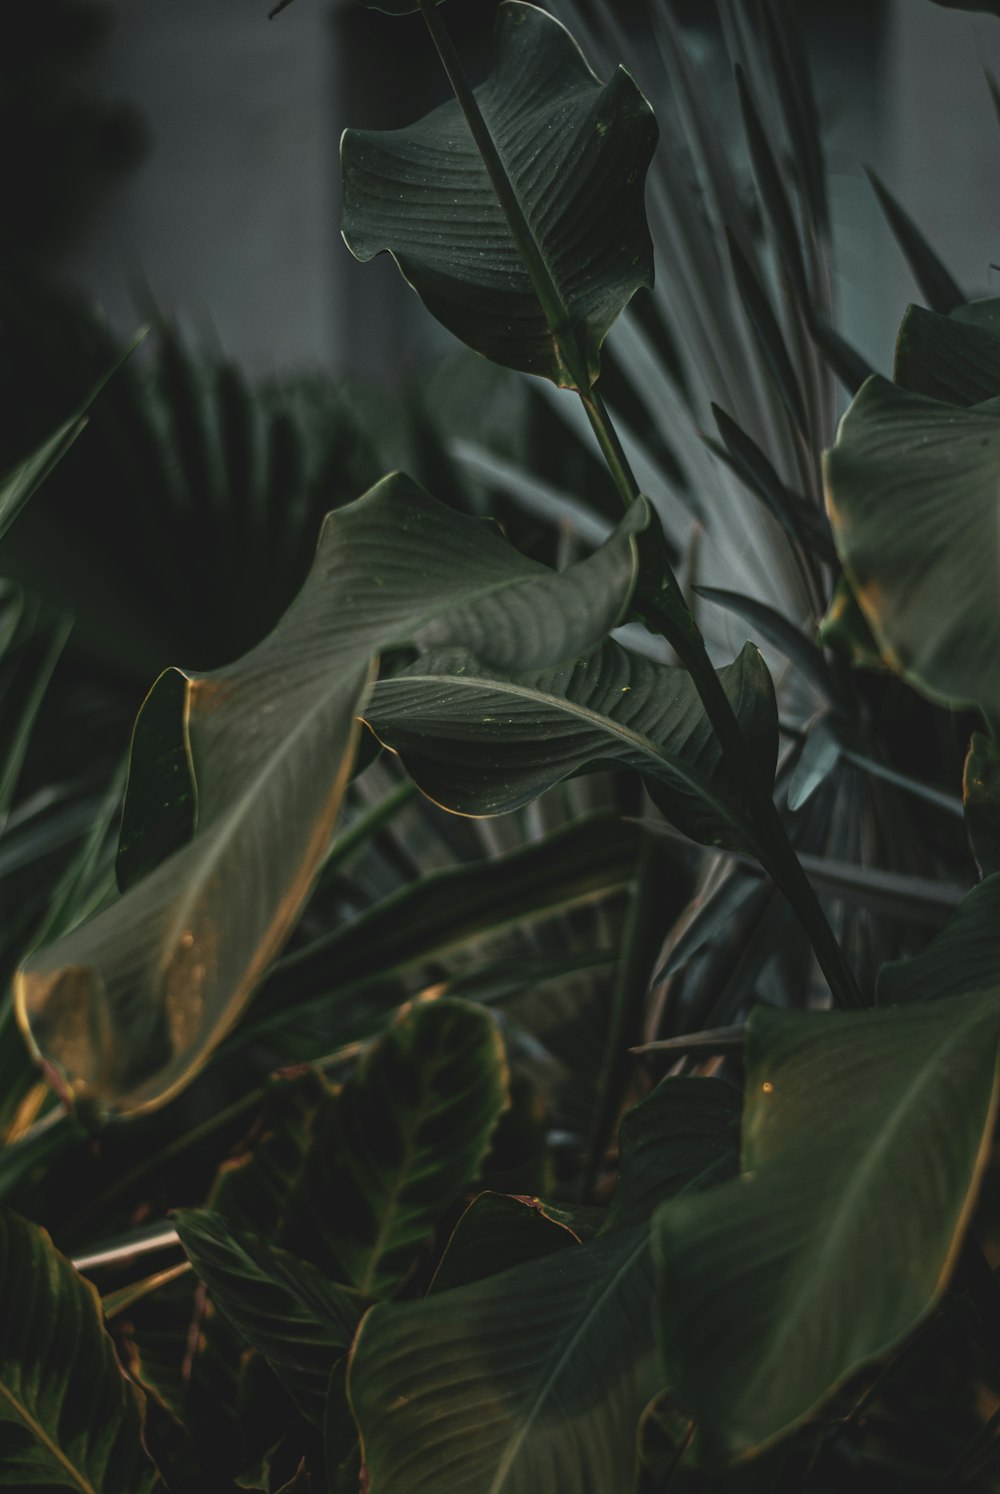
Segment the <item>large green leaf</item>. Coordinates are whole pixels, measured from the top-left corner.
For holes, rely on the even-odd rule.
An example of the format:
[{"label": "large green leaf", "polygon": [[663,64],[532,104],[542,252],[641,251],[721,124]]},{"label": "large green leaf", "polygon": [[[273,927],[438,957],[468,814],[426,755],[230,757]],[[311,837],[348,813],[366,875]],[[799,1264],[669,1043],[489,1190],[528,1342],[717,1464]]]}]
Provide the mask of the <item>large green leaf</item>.
[{"label": "large green leaf", "polygon": [[950,404],[969,406],[1000,396],[1000,299],[991,299],[962,305],[946,316],[912,305],[905,315],[898,334],[893,371],[894,382],[907,389]]},{"label": "large green leaf", "polygon": [[[475,96],[499,157],[498,165],[530,239],[535,272],[529,268],[458,103],[447,103],[410,128],[390,132],[346,131],[342,147],[344,186],[343,232],[348,246],[361,261],[388,250],[429,310],[459,338],[497,363],[548,377],[563,386],[588,388],[599,371],[599,351],[608,329],[638,287],[652,284],[652,251],[643,206],[644,178],[658,136],[652,111],[623,68],[602,88],[567,31],[541,8],[509,0],[497,11],[497,67]],[[547,282],[548,292],[539,292],[539,275]]]},{"label": "large green leaf", "polygon": [[[734,1165],[736,1108],[730,1087],[712,1079],[668,1079],[627,1118],[622,1137],[622,1173],[616,1198],[617,1215],[595,1238],[413,1304],[375,1306],[362,1324],[349,1368],[349,1393],[361,1432],[371,1494],[628,1494],[631,1485],[636,1428],[642,1409],[661,1384],[653,1350],[650,1304],[652,1273],[648,1237],[648,1210],[679,1187],[696,1188]],[[660,1185],[653,1189],[642,1154],[659,1158]]]},{"label": "large green leaf", "polygon": [[389,1030],[367,1051],[341,1091],[322,1114],[289,1207],[284,1238],[338,1277],[372,1298],[386,1296],[399,1284],[442,1216],[476,1177],[494,1128],[508,1100],[506,1061],[497,1023],[487,1010],[446,998],[404,1006]]},{"label": "large green leaf", "polygon": [[748,1026],[741,1177],[703,1197],[673,1201],[658,1210],[654,1223],[661,1346],[666,1377],[700,1428],[703,1458],[710,1463],[731,1461],[769,1444],[813,1412],[845,1377],[904,1338],[931,1309],[948,1280],[989,1148],[995,1114],[1000,1001],[976,996],[907,1010],[858,1013],[784,1013],[758,1008]]},{"label": "large green leaf", "polygon": [[961,409],[906,391],[876,377],[865,383],[842,422],[836,443],[826,459],[828,507],[844,569],[886,661],[931,699],[950,705],[977,704],[992,722],[1000,719],[1000,609],[996,606],[1000,568],[1000,399]]},{"label": "large green leaf", "polygon": [[[422,790],[444,807],[465,814],[499,814],[526,804],[552,785],[577,772],[611,765],[640,771],[660,807],[684,833],[703,843],[753,851],[753,834],[742,811],[740,784],[725,761],[688,673],[657,663],[608,641],[601,650],[567,667],[536,674],[500,674],[466,653],[435,652],[376,687],[364,716],[381,740],[398,753]],[[776,750],[776,720],[771,679],[758,651],[748,643],[735,663],[719,672],[766,783],[773,781]]]},{"label": "large green leaf", "polygon": [[98,1294],[54,1247],[46,1231],[3,1209],[0,1218],[0,1487],[22,1491],[28,1488],[71,1489],[80,1494],[147,1494],[158,1480],[141,1441],[143,1405],[140,1393],[126,1380],[103,1324]]},{"label": "large green leaf", "polygon": [[880,968],[876,988],[877,1000],[880,1007],[932,1001],[979,992],[991,992],[1000,1000],[1000,872],[987,877],[967,894],[945,926],[917,957],[889,962]]},{"label": "large green leaf", "polygon": [[[648,520],[645,505],[637,505],[609,541],[586,560],[558,574],[520,555],[489,527],[442,506],[397,473],[327,519],[312,570],[298,598],[269,637],[236,663],[209,674],[184,676],[182,723],[197,809],[195,836],[95,918],[29,960],[17,978],[18,1013],[33,1049],[76,1092],[126,1113],[161,1104],[183,1086],[234,1022],[297,915],[325,851],[355,754],[356,726],[377,649],[395,644],[464,645],[484,651],[499,667],[538,667],[593,647],[619,619],[635,582],[635,534]],[[142,787],[144,831],[160,849],[171,843],[157,819],[154,773],[132,776]],[[179,800],[175,752],[158,756],[169,772],[160,800],[174,814]]]},{"label": "large green leaf", "polygon": [[332,1369],[349,1347],[367,1304],[357,1292],[331,1281],[315,1267],[257,1237],[234,1230],[221,1215],[205,1209],[179,1211],[173,1216],[184,1251],[215,1304],[238,1335],[265,1358],[307,1417],[321,1426]]}]

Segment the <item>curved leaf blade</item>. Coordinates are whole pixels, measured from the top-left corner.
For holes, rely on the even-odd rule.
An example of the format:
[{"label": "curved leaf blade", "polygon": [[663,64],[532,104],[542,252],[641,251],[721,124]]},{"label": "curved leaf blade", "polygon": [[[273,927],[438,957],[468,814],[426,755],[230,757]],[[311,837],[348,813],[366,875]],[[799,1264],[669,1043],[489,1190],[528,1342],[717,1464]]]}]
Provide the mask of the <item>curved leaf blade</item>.
[{"label": "curved leaf blade", "polygon": [[977,704],[991,721],[1000,720],[1000,614],[996,602],[1000,562],[1000,529],[997,492],[1000,485],[1000,399],[960,410],[901,389],[876,376],[865,384],[843,419],[836,444],[826,456],[827,503],[838,549],[853,591],[887,663],[933,700],[950,705]]},{"label": "curved leaf blade", "polygon": [[933,1307],[950,1274],[988,1150],[996,1109],[997,1040],[1000,1027],[998,1000],[976,996],[911,1010],[852,1014],[755,1011],[749,1023],[741,1178],[704,1197],[671,1201],[657,1212],[653,1232],[658,1278],[660,1342],[668,1379],[700,1427],[705,1461],[725,1464],[767,1446],[808,1416],[848,1375],[904,1338]]},{"label": "curved leaf blade", "polygon": [[[18,1017],[35,1053],[64,1075],[69,1088],[111,1109],[129,1112],[159,1106],[182,1088],[233,1024],[296,918],[327,845],[354,759],[360,711],[377,650],[397,644],[474,646],[502,667],[563,659],[596,645],[623,614],[636,579],[636,536],[649,520],[646,504],[635,505],[611,539],[579,565],[558,574],[522,556],[489,527],[438,504],[408,479],[396,473],[326,520],[312,571],[296,600],[269,637],[236,663],[208,674],[186,676],[183,724],[196,804],[195,836],[107,909],[28,961],[17,977]],[[172,772],[155,798],[156,769],[132,777],[142,784],[142,812],[126,808],[127,825],[143,818],[145,843],[161,850],[169,840],[155,804],[177,811],[177,752],[165,749],[161,763]],[[150,751],[157,733],[143,733],[141,720],[136,735]],[[154,689],[145,709],[158,708],[163,696]],[[169,747],[179,734],[165,729]]]},{"label": "curved leaf blade", "polygon": [[[753,837],[740,806],[740,787],[727,769],[693,683],[685,671],[662,665],[610,643],[569,667],[537,674],[499,675],[465,653],[433,653],[392,678],[378,682],[364,719],[387,746],[399,753],[418,786],[434,800],[455,812],[474,815],[500,814],[522,806],[571,774],[597,767],[626,767],[641,772],[659,806],[685,834],[703,843],[753,851]],[[736,662],[719,672],[767,783],[773,781],[776,750],[776,721],[770,676],[757,650],[748,643]]]},{"label": "curved leaf blade", "polygon": [[587,387],[599,373],[599,350],[609,327],[637,289],[652,285],[652,249],[643,207],[644,178],[658,135],[651,109],[623,68],[602,88],[561,23],[533,5],[507,0],[497,14],[497,65],[475,95],[506,177],[559,302],[558,311],[544,309],[458,103],[448,103],[405,131],[346,131],[342,143],[345,242],[360,261],[388,251],[433,315],[460,339],[495,362],[549,378],[566,387]]},{"label": "curved leaf blade", "polygon": [[921,953],[912,958],[888,962],[881,967],[875,988],[879,1006],[894,1006],[920,1002],[932,1002],[979,992],[992,992],[1000,997],[1000,877],[999,873],[988,876],[965,896],[945,926]]},{"label": "curved leaf blade", "polygon": [[0,1458],[0,1488],[22,1489],[38,1486],[72,1489],[78,1494],[151,1494],[158,1476],[141,1443],[143,1404],[140,1392],[125,1378],[103,1324],[98,1294],[54,1247],[46,1231],[5,1210],[0,1211]]},{"label": "curved leaf blade", "polygon": [[893,381],[901,387],[943,402],[967,407],[1000,396],[1000,300],[990,299],[961,306],[944,316],[917,306],[909,307],[900,326],[894,360]]},{"label": "curved leaf blade", "polygon": [[[623,1140],[623,1164],[617,1199],[618,1217],[593,1239],[413,1304],[376,1306],[365,1319],[351,1355],[347,1386],[360,1431],[372,1494],[592,1494],[626,1494],[630,1490],[636,1430],[643,1408],[659,1387],[649,1310],[652,1274],[648,1237],[648,1209],[679,1187],[698,1188],[718,1179],[721,1157],[736,1166],[732,1130],[708,1140],[706,1176],[689,1164],[706,1093],[717,1104],[721,1090],[734,1120],[729,1088],[711,1079],[667,1079],[637,1111]],[[645,1163],[638,1163],[635,1193],[626,1173],[640,1147],[663,1164],[660,1185],[652,1191]]]},{"label": "curved leaf blade", "polygon": [[242,1339],[264,1357],[310,1421],[322,1426],[330,1377],[337,1362],[347,1352],[368,1303],[351,1289],[332,1282],[311,1264],[254,1236],[232,1229],[222,1216],[206,1209],[176,1211],[173,1217],[184,1251],[215,1305]]}]

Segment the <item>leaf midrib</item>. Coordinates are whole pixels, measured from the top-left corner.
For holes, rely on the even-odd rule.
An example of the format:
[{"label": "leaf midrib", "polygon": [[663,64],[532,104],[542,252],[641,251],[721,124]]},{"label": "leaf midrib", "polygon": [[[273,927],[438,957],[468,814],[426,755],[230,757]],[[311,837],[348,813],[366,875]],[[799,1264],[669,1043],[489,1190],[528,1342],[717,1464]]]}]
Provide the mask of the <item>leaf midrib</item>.
[{"label": "leaf midrib", "polygon": [[28,1409],[1,1380],[0,1382],[0,1395],[9,1405],[35,1438],[44,1448],[52,1459],[72,1478],[74,1487],[82,1494],[102,1494],[99,1490],[73,1465],[58,1446],[49,1436],[42,1425],[33,1417]]}]

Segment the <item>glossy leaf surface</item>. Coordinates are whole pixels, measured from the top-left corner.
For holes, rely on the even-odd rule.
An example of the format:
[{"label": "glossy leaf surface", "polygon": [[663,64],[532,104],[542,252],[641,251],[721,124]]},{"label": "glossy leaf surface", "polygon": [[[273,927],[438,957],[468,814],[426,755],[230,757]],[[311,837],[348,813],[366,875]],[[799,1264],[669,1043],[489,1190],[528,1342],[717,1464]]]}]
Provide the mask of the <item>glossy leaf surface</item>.
[{"label": "glossy leaf surface", "polygon": [[[466,653],[435,653],[377,686],[364,715],[381,740],[400,754],[407,769],[430,798],[461,814],[498,814],[519,807],[569,775],[600,766],[628,767],[642,773],[657,804],[685,834],[705,843],[751,850],[753,837],[741,812],[738,784],[727,769],[693,683],[686,672],[661,665],[611,643],[570,667],[533,675],[500,675]],[[735,663],[719,672],[767,783],[773,781],[776,746],[774,699],[770,677],[757,650],[748,644]]]},{"label": "glossy leaf surface", "polygon": [[947,1282],[988,1150],[994,1117],[1000,1002],[976,996],[907,1011],[797,1014],[759,1009],[750,1018],[746,1051],[747,1074],[740,1178],[704,1197],[676,1200],[658,1210],[654,1224],[661,1348],[668,1381],[701,1429],[703,1456],[708,1463],[729,1462],[770,1444],[810,1414],[852,1372],[901,1341],[931,1309]]},{"label": "glossy leaf surface", "polygon": [[[704,1079],[667,1080],[632,1115],[623,1137],[622,1172],[616,1196],[617,1214],[594,1239],[414,1304],[374,1307],[361,1328],[349,1369],[349,1393],[361,1430],[371,1494],[569,1494],[627,1494],[631,1484],[636,1427],[643,1408],[659,1385],[649,1308],[653,1280],[648,1239],[649,1209],[677,1189],[704,1186],[735,1166],[734,1107],[728,1086]],[[659,1158],[659,1182],[654,1188],[641,1154]]]},{"label": "glossy leaf surface", "polygon": [[205,1283],[213,1302],[240,1338],[262,1355],[285,1385],[305,1415],[317,1425],[322,1425],[328,1387],[334,1365],[347,1351],[367,1304],[359,1294],[330,1280],[315,1267],[257,1237],[233,1230],[222,1216],[205,1209],[176,1212],[174,1219],[185,1252],[199,1278]]},{"label": "glossy leaf surface", "polygon": [[523,216],[534,251],[555,296],[545,309],[458,102],[448,103],[409,128],[392,132],[346,131],[342,146],[344,185],[343,233],[350,250],[363,262],[387,250],[432,313],[460,339],[494,361],[572,387],[587,386],[599,373],[599,348],[614,320],[638,288],[652,284],[652,252],[643,206],[644,178],[658,136],[652,111],[623,68],[602,88],[566,30],[542,9],[509,0],[497,12],[497,67],[475,95],[499,157],[500,168]]},{"label": "glossy leaf surface", "polygon": [[[646,521],[645,505],[637,505],[609,542],[578,565],[558,574],[520,555],[489,527],[438,504],[398,473],[327,519],[311,574],[298,598],[269,637],[235,664],[209,674],[185,676],[182,723],[197,806],[195,836],[97,917],[29,960],[16,982],[19,1017],[36,1052],[62,1072],[71,1087],[110,1109],[133,1111],[161,1104],[185,1084],[230,1027],[295,920],[325,850],[354,759],[357,720],[377,649],[401,643],[473,645],[504,667],[569,658],[599,642],[627,605],[635,575],[635,533]],[[145,834],[162,847],[155,774],[141,775]],[[170,771],[160,801],[172,815],[178,803],[176,752],[162,757]]]},{"label": "glossy leaf surface", "polygon": [[962,410],[904,390],[875,377],[865,384],[841,423],[837,442],[826,458],[828,507],[838,548],[854,593],[888,663],[930,698],[943,704],[978,704],[990,720],[1000,719],[1000,610],[995,606],[1000,575],[1000,399]]},{"label": "glossy leaf surface", "polygon": [[46,1231],[5,1210],[0,1213],[0,1486],[18,1491],[36,1487],[73,1490],[80,1494],[148,1494],[157,1482],[156,1471],[142,1446],[142,1398],[121,1371],[112,1341],[103,1327],[99,1295],[54,1247]]}]

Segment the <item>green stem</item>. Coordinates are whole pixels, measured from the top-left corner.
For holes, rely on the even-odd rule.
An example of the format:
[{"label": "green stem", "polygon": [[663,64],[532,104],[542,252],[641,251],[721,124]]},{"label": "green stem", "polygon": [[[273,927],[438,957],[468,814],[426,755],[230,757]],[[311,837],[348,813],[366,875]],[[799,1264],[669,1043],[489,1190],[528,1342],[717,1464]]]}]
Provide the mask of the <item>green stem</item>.
[{"label": "green stem", "polygon": [[[837,1005],[848,1007],[862,1006],[858,987],[788,837],[772,797],[745,742],[741,728],[705,648],[704,641],[686,604],[666,553],[665,539],[654,515],[649,544],[653,563],[651,584],[640,575],[638,608],[645,621],[669,642],[691,675],[724,754],[743,780],[750,812],[760,839],[762,864],[784,893],[805,928]],[[596,391],[566,307],[532,233],[457,52],[439,15],[436,0],[418,0],[419,8],[475,142],[554,339],[572,387],[577,390],[620,497],[627,509],[639,496],[639,488],[601,396]]]},{"label": "green stem", "polygon": [[578,343],[567,308],[536,242],[452,40],[439,15],[436,0],[418,0],[419,8],[485,167],[550,329],[571,386],[581,391],[590,389],[591,381],[586,359]]}]

